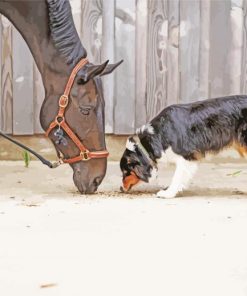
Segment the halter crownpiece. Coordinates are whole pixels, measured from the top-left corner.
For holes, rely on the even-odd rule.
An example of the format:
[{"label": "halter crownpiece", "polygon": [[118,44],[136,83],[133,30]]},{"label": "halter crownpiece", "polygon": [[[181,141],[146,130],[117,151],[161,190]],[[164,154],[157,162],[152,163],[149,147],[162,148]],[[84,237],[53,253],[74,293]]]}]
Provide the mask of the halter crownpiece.
[{"label": "halter crownpiece", "polygon": [[49,136],[50,132],[56,127],[61,128],[65,131],[68,136],[77,147],[80,151],[79,155],[75,157],[71,158],[66,158],[60,157],[57,163],[59,165],[62,163],[67,163],[72,164],[81,161],[87,161],[94,158],[96,159],[108,157],[109,152],[105,150],[101,151],[90,151],[85,147],[81,141],[71,129],[66,122],[64,114],[69,102],[69,94],[75,78],[79,70],[83,68],[89,61],[86,59],[82,59],[74,68],[71,73],[65,88],[64,92],[61,96],[59,100],[59,110],[56,116],[54,121],[52,121],[49,127],[46,132],[46,136]]}]

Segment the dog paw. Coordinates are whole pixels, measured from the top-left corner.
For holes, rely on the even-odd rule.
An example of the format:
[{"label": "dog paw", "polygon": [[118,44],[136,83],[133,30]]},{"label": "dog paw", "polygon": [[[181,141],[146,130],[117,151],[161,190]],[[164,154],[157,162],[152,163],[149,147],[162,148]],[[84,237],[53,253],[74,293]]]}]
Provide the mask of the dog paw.
[{"label": "dog paw", "polygon": [[166,199],[170,198],[174,198],[176,196],[176,192],[172,191],[168,189],[169,190],[160,190],[156,195],[157,197],[162,198],[168,198]]}]

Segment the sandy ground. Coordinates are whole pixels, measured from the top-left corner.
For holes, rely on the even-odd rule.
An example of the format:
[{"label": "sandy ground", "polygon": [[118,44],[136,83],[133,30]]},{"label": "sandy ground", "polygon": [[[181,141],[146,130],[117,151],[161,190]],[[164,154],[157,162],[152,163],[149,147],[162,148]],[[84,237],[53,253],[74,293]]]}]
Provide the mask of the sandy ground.
[{"label": "sandy ground", "polygon": [[[141,186],[139,191],[132,194],[123,194],[118,191],[121,179],[117,163],[110,163],[107,175],[97,194],[85,197],[81,196],[76,192],[72,180],[72,173],[69,167],[63,166],[55,170],[50,170],[36,162],[32,161],[29,169],[24,168],[22,162],[0,162],[0,294],[6,296],[24,295],[29,296],[49,295],[60,296],[140,296],[182,296],[239,296],[247,295],[247,164],[202,164],[188,191],[181,197],[169,200],[158,199],[154,196],[159,186]],[[173,167],[168,167],[161,171],[159,182],[166,186],[171,178]]]}]

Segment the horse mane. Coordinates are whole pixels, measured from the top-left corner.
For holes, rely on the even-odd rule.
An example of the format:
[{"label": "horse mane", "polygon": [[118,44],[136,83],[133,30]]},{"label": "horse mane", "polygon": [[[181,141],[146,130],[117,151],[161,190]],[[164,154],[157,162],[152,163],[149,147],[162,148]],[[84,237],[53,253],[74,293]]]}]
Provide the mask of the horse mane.
[{"label": "horse mane", "polygon": [[66,58],[67,63],[73,66],[82,58],[86,57],[87,53],[81,42],[75,27],[72,15],[71,8],[70,4],[68,0],[46,0],[48,5],[49,13],[49,23],[52,39],[54,42],[55,46],[60,53]]}]

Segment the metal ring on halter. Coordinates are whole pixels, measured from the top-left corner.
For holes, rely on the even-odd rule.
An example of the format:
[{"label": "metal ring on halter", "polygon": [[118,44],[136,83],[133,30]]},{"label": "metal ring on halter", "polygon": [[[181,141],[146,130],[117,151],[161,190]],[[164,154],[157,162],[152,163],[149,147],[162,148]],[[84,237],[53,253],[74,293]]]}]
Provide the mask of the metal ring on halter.
[{"label": "metal ring on halter", "polygon": [[90,160],[89,151],[87,150],[83,151],[82,152],[81,150],[80,155],[82,159],[82,161],[86,161]]},{"label": "metal ring on halter", "polygon": [[55,121],[59,127],[60,127],[60,126],[65,120],[64,116],[58,116],[60,115],[56,116]]}]

